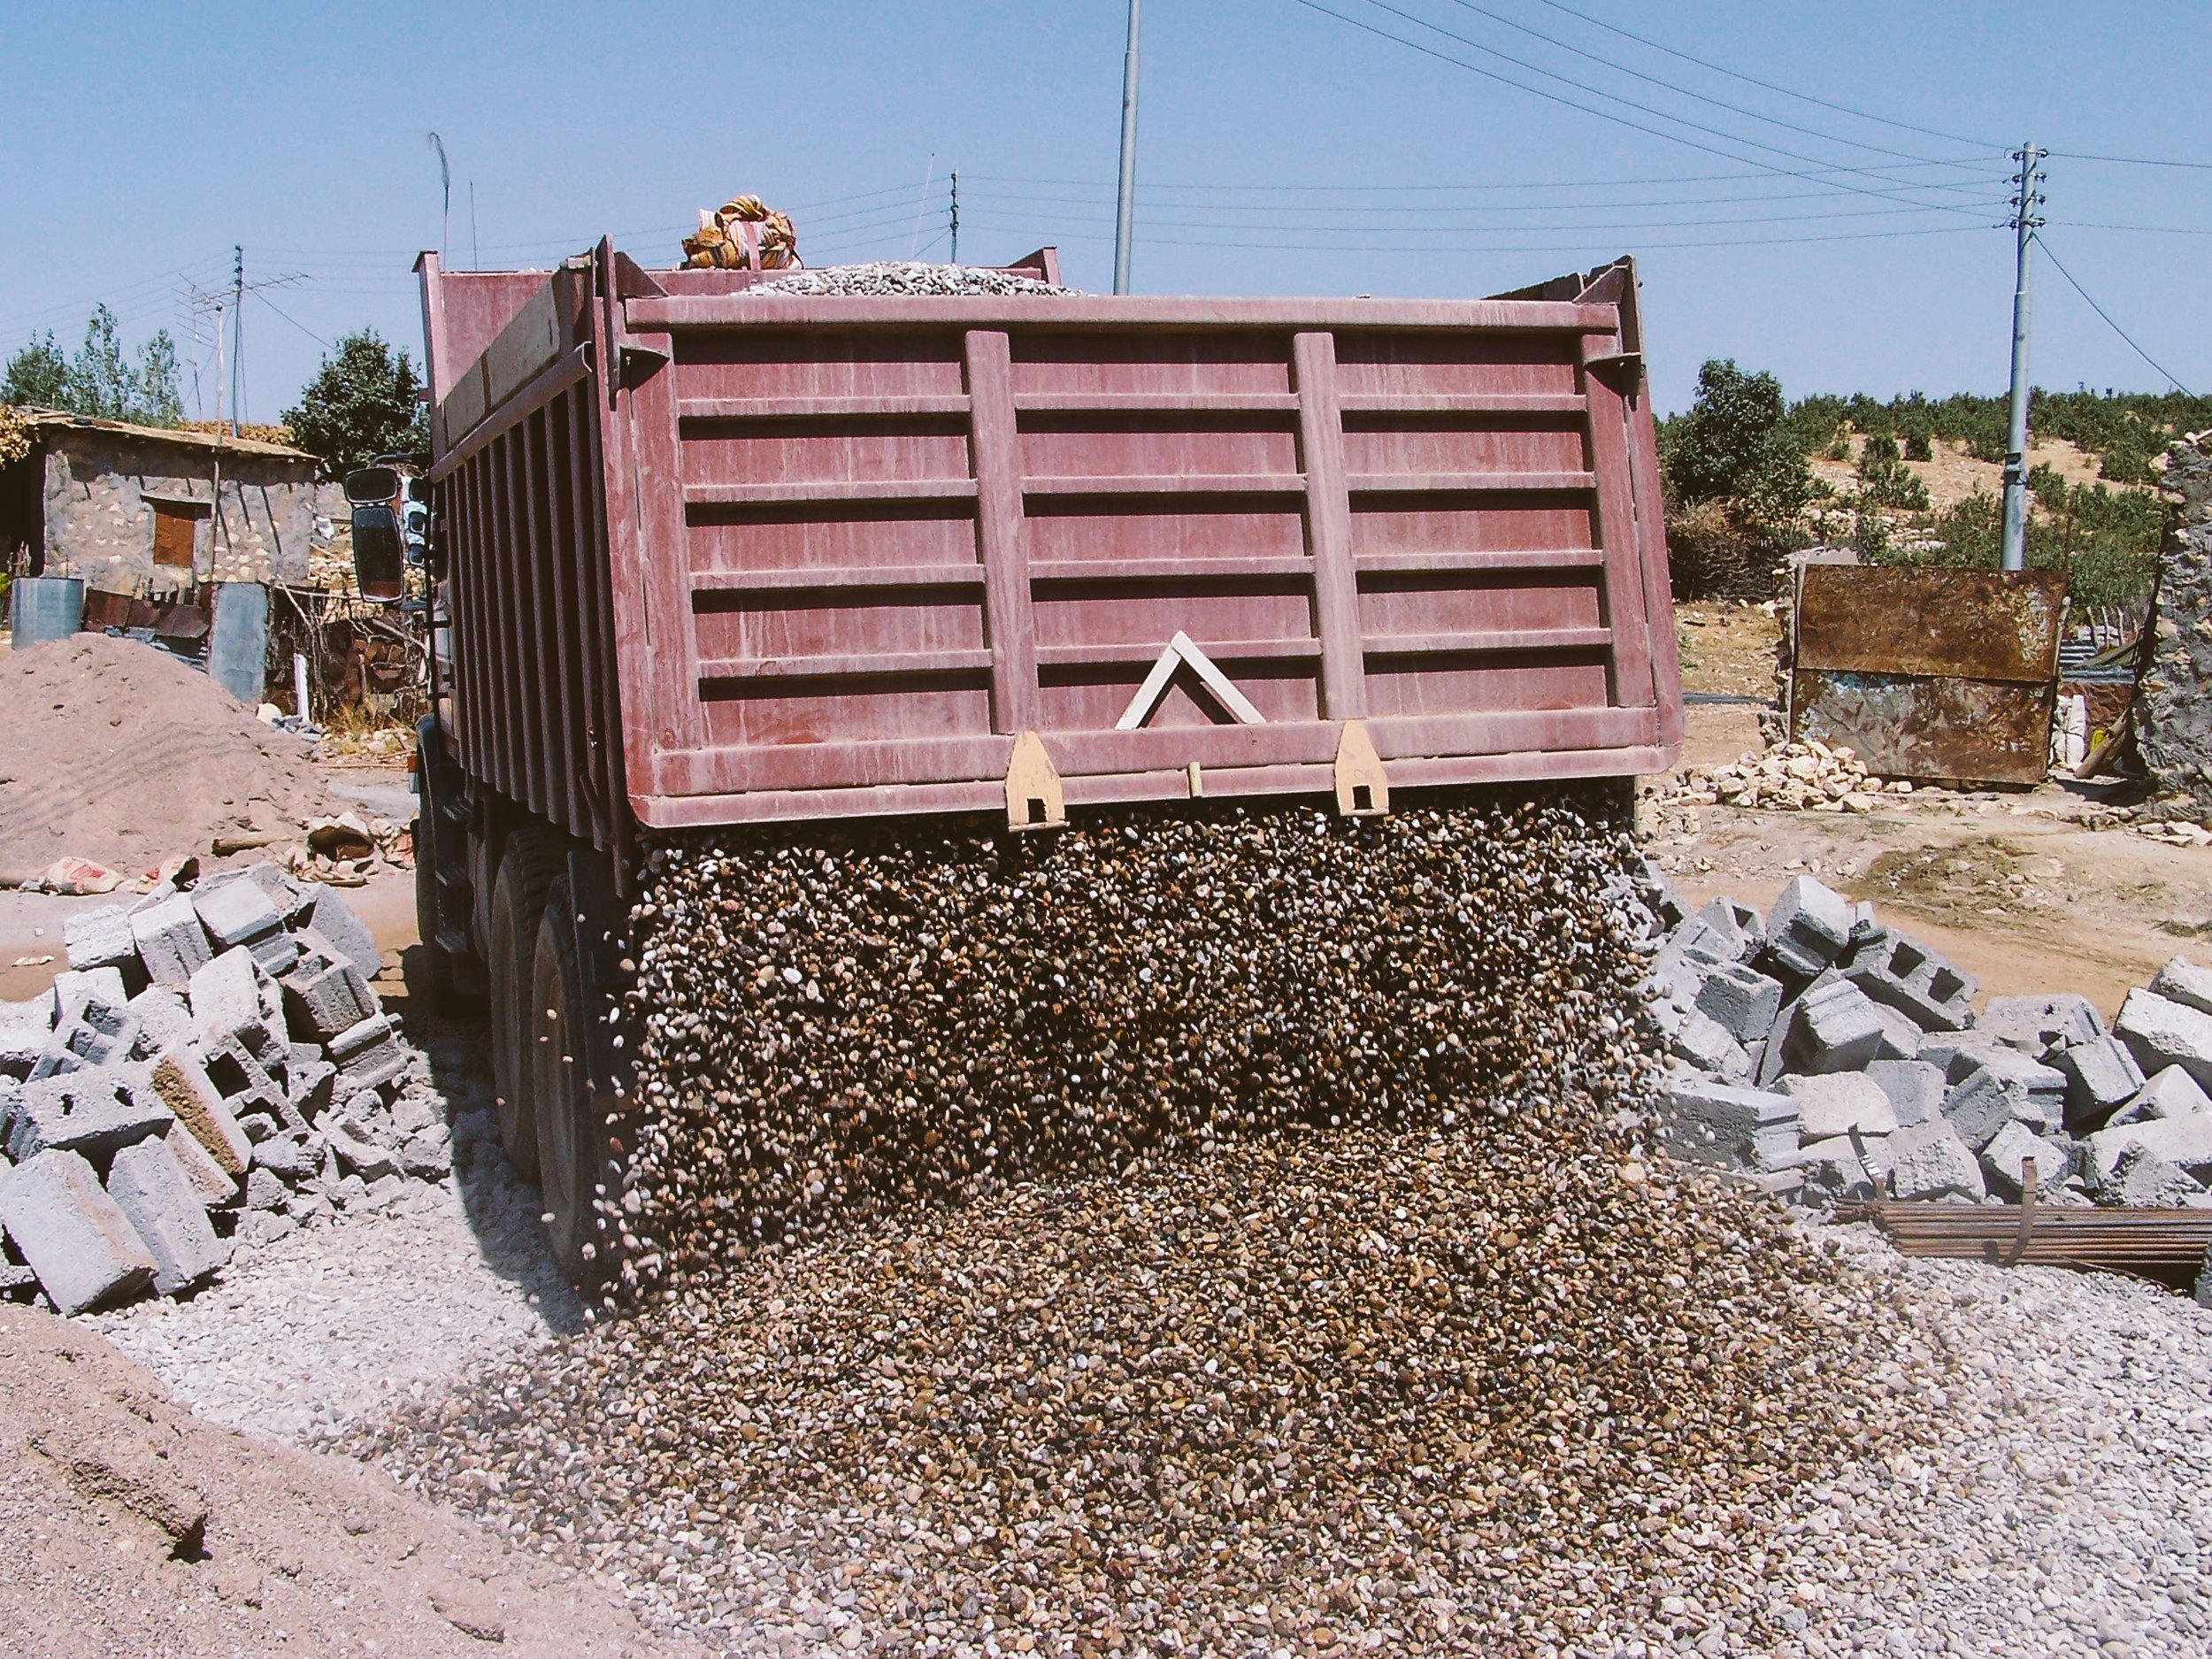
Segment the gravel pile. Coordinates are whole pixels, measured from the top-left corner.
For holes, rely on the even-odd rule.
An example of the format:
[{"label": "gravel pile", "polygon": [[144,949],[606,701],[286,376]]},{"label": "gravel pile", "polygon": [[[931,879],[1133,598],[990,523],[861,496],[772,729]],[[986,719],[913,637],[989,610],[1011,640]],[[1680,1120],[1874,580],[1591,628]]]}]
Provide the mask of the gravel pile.
[{"label": "gravel pile", "polygon": [[1754,1171],[1767,1190],[1822,1204],[1844,1196],[1976,1202],[2019,1202],[2032,1162],[2039,1202],[2129,1207],[2212,1206],[2212,972],[2176,956],[2145,989],[2131,991],[2112,1029],[2080,995],[1998,997],[1974,1011],[1975,980],[1928,948],[1809,876],[1785,887],[1768,916],[1725,896],[1691,917],[1672,907],[1673,927],[1655,957],[1650,991],[1677,1071],[1668,1090],[1668,1144],[1679,1156]]},{"label": "gravel pile", "polygon": [[706,838],[660,852],[636,912],[641,1102],[629,1192],[609,1208],[636,1316],[527,1356],[356,1442],[424,1491],[484,1514],[526,1546],[621,1578],[649,1617],[744,1652],[840,1649],[1240,1652],[1352,1645],[1417,1652],[1771,1629],[1747,1533],[1786,1493],[1914,1438],[1911,1422],[1837,1384],[1880,1324],[1865,1287],[1839,1279],[1755,1199],[1710,1179],[1683,1186],[1637,1151],[1656,1074],[1654,1033],[1637,1015],[1654,926],[1617,796],[1432,806],[1349,824],[1300,809],[1111,819],[1042,841]]},{"label": "gravel pile", "polygon": [[748,296],[811,296],[851,295],[893,297],[995,296],[1077,296],[1083,291],[986,268],[906,261],[878,261],[799,271],[741,290]]},{"label": "gravel pile", "polygon": [[1649,916],[1629,879],[1636,864],[1614,800],[1593,795],[1542,805],[1491,801],[1345,821],[1305,808],[1115,817],[1041,839],[876,830],[790,839],[703,838],[654,851],[634,918],[638,1118],[624,1194],[605,1200],[603,1224],[632,1293],[887,1206],[980,1197],[1054,1169],[1119,1169],[1138,1155],[1306,1123],[1409,1121],[1555,1102],[1567,1080],[1610,1110],[1639,1100],[1654,1068],[1630,1017]]}]

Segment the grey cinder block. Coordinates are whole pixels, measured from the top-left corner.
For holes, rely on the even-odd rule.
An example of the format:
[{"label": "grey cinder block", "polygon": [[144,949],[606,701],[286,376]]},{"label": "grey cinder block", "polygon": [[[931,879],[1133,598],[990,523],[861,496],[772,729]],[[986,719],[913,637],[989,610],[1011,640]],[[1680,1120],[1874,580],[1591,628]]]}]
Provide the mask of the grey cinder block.
[{"label": "grey cinder block", "polygon": [[2132,990],[2125,997],[2114,1029],[2147,1075],[2173,1064],[2181,1066],[2202,1087],[2212,1088],[2212,1015],[2148,990]]},{"label": "grey cinder block", "polygon": [[22,1085],[9,1126],[7,1151],[19,1164],[49,1149],[68,1150],[103,1163],[128,1144],[164,1133],[173,1117],[148,1086],[144,1068],[111,1067],[83,1070]]},{"label": "grey cinder block", "polygon": [[188,1129],[227,1175],[242,1175],[250,1161],[252,1148],[238,1120],[207,1071],[188,1049],[176,1048],[162,1055],[151,1072],[151,1086],[157,1097]]},{"label": "grey cinder block", "polygon": [[1985,1178],[1975,1155],[1944,1120],[1939,1118],[1903,1125],[1888,1140],[1893,1195],[1901,1200],[1922,1200],[1956,1197],[1979,1202],[1986,1194]]},{"label": "grey cinder block", "polygon": [[2212,1014],[2212,970],[2197,966],[2183,956],[2177,956],[2168,962],[2150,983],[2149,988],[2152,992],[2201,1012]]},{"label": "grey cinder block", "polygon": [[1947,1087],[1941,1069],[1917,1059],[1906,1061],[1878,1060],[1869,1064],[1864,1074],[1887,1095],[1901,1128],[1925,1125],[1939,1119]]},{"label": "grey cinder block", "polygon": [[173,892],[143,902],[131,911],[130,919],[137,952],[151,984],[181,990],[188,984],[193,975],[211,958],[208,940],[188,896]]},{"label": "grey cinder block", "polygon": [[240,1195],[240,1182],[219,1167],[206,1149],[181,1122],[173,1123],[162,1137],[203,1205],[211,1209],[227,1208],[236,1202]]},{"label": "grey cinder block", "polygon": [[408,1056],[399,1044],[388,1018],[380,1013],[362,1021],[334,1038],[329,1046],[330,1060],[338,1068],[340,1084],[347,1090],[372,1089],[398,1079],[406,1070]]},{"label": "grey cinder block", "polygon": [[1740,1043],[1763,1039],[1772,1025],[1783,1000],[1784,989],[1780,983],[1737,962],[1718,965],[1705,979],[1696,993],[1695,1006]]},{"label": "grey cinder block", "polygon": [[2017,1198],[2024,1189],[2024,1163],[2032,1158],[2036,1164],[2039,1191],[2047,1191],[2059,1187],[2070,1173],[2073,1156],[2070,1146],[2036,1135],[2021,1122],[2006,1123],[1982,1151],[1979,1162],[1990,1190]]},{"label": "grey cinder block", "polygon": [[106,1185],[106,1190],[155,1259],[154,1289],[160,1294],[175,1294],[216,1270],[227,1259],[227,1249],[216,1236],[205,1211],[175,1157],[161,1141],[147,1141],[126,1148],[117,1155]]},{"label": "grey cinder block", "polygon": [[1793,1069],[1808,1073],[1858,1071],[1878,1056],[1885,1032],[1870,999],[1850,982],[1831,980],[1809,989],[1800,1002],[1785,1041],[1785,1059]]},{"label": "grey cinder block", "polygon": [[1870,997],[1905,1014],[1927,1032],[1958,1032],[1974,1024],[1970,1003],[1978,987],[1977,981],[1929,948],[1901,933],[1883,929],[1859,941],[1843,965],[1842,973]]},{"label": "grey cinder block", "polygon": [[1669,1126],[1668,1148],[1674,1156],[1694,1161],[1748,1168],[1775,1168],[1794,1153],[1797,1143],[1797,1104],[1786,1094],[1684,1077],[1677,1073],[1665,1098],[1664,1112]]},{"label": "grey cinder block", "polygon": [[336,947],[368,979],[373,979],[382,968],[382,959],[370,930],[334,888],[325,884],[307,884],[311,901],[305,914],[305,925]]},{"label": "grey cinder block", "polygon": [[56,1149],[39,1153],[0,1178],[0,1222],[58,1311],[70,1316],[103,1302],[127,1298],[150,1286],[157,1269],[156,1260],[85,1159],[73,1151]]},{"label": "grey cinder block", "polygon": [[120,903],[74,913],[64,919],[65,956],[70,969],[81,972],[111,966],[127,978],[137,970],[137,953],[127,910]]},{"label": "grey cinder block", "polygon": [[1978,1018],[1974,1026],[2037,1058],[2044,1058],[2054,1048],[2091,1042],[2105,1035],[2105,1025],[2093,1004],[2078,995],[2062,994],[2040,996],[1993,997]]},{"label": "grey cinder block", "polygon": [[[2131,1053],[2120,1040],[2108,1034],[2063,1048],[2050,1057],[2049,1064],[2066,1079],[2065,1125],[2070,1131],[2098,1127],[2146,1087],[2145,1079]],[[2187,1083],[2186,1074],[2175,1070],[2174,1075]]]},{"label": "grey cinder block", "polygon": [[2168,1066],[2151,1078],[2113,1114],[2104,1127],[2117,1127],[2136,1122],[2212,1113],[2212,1098],[2179,1066]]},{"label": "grey cinder block", "polygon": [[1800,979],[1811,978],[1837,960],[1847,946],[1855,918],[1851,902],[1810,876],[1798,876],[1785,887],[1767,918],[1763,956]]}]

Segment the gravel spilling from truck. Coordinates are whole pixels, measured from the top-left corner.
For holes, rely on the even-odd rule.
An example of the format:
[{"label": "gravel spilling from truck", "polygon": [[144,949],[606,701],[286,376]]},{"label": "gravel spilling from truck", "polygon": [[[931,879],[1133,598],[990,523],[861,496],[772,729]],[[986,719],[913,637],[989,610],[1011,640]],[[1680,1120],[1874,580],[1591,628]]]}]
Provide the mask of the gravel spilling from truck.
[{"label": "gravel spilling from truck", "polygon": [[1844,1381],[1878,1321],[1868,1299],[1756,1203],[1717,1185],[1682,1186],[1638,1153],[1658,1041],[1637,1009],[1652,929],[1617,798],[1594,791],[1537,803],[1476,799],[1348,824],[1297,808],[1107,818],[1042,842],[855,833],[701,840],[656,857],[634,918],[643,1033],[631,1189],[613,1206],[637,1314],[494,1371],[472,1389],[407,1411],[359,1447],[426,1492],[480,1512],[524,1545],[621,1578],[654,1618],[749,1653],[806,1640],[926,1654],[1024,1640],[1046,1653],[1369,1642],[1414,1652],[1763,1625],[1761,1518],[1802,1483],[1912,1438],[1910,1426]]}]

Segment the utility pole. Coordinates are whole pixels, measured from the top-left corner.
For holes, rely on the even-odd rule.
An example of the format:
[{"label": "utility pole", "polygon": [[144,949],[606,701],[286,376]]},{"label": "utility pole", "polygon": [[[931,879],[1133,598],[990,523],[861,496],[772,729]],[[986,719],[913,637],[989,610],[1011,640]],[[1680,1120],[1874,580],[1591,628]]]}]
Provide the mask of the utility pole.
[{"label": "utility pole", "polygon": [[2010,227],[2016,229],[2016,289],[2014,300],[2008,452],[2004,465],[2003,532],[2001,565],[2004,571],[2024,570],[2027,507],[2025,452],[2029,411],[2029,355],[2031,313],[2031,254],[2034,230],[2045,221],[2033,211],[2046,199],[2035,188],[2044,178],[2037,165],[2048,153],[2028,142],[2011,156],[2019,164]]},{"label": "utility pole", "polygon": [[241,392],[241,362],[242,352],[242,296],[244,290],[242,276],[242,245],[234,245],[234,288],[232,318],[234,338],[230,365],[232,379],[232,399],[231,433],[234,437],[238,436]]},{"label": "utility pole", "polygon": [[958,177],[956,170],[950,175],[950,248],[949,263],[956,266],[958,263],[958,243],[959,224],[958,204]]},{"label": "utility pole", "polygon": [[1117,295],[1129,294],[1133,227],[1139,72],[1139,29],[1141,0],[1129,0],[1121,133],[1121,142],[1113,292]]}]

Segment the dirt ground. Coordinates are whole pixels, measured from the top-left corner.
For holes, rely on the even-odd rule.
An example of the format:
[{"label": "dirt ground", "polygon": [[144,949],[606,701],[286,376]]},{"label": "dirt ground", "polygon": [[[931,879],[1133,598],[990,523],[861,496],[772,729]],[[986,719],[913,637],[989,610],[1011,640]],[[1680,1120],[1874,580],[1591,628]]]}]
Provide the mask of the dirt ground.
[{"label": "dirt ground", "polygon": [[459,1655],[489,1648],[536,1655],[656,1655],[683,1651],[650,1640],[596,1582],[509,1551],[490,1534],[401,1493],[387,1476],[342,1458],[301,1454],[207,1424],[173,1405],[157,1380],[88,1331],[34,1310],[0,1305],[0,1383],[10,1406],[0,1417],[0,1653],[51,1659],[157,1655],[191,1659],[250,1654]]}]

